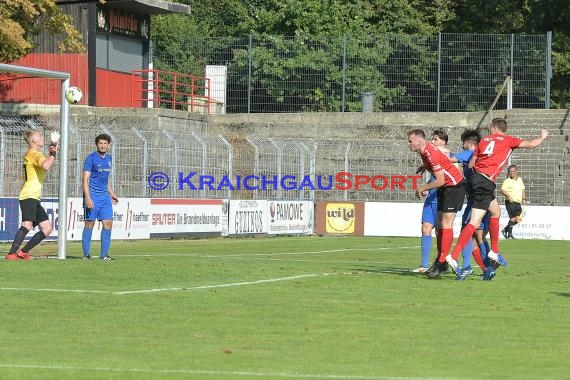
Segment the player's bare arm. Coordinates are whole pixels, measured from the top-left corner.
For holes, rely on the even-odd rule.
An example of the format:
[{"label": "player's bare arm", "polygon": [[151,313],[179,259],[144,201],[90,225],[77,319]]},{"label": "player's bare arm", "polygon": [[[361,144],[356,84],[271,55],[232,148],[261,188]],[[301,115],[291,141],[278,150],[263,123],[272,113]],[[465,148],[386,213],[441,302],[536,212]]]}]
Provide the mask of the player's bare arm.
[{"label": "player's bare arm", "polygon": [[[46,155],[44,160],[42,161],[40,165],[44,170],[49,171],[51,168],[55,160],[57,152],[57,145],[59,141],[59,133],[56,137],[52,132],[52,141],[49,146],[48,150],[48,154]],[[36,146],[40,147],[43,146],[43,138],[41,135]]]},{"label": "player's bare arm", "polygon": [[49,171],[53,165],[53,164],[55,161],[55,156],[48,154],[43,161],[42,161],[40,165],[44,170]]},{"label": "player's bare arm", "polygon": [[548,130],[542,129],[538,137],[532,140],[528,141],[523,141],[519,146],[519,148],[534,148],[539,146],[549,134]]},{"label": "player's bare arm", "polygon": [[426,184],[417,187],[416,192],[416,197],[421,198],[423,194],[429,190],[433,189],[438,188],[444,185],[445,181],[443,170],[440,170],[433,173],[435,180]]},{"label": "player's bare arm", "polygon": [[108,188],[108,192],[111,197],[112,201],[114,204],[119,202],[119,199],[112,189],[109,183],[107,190]]}]

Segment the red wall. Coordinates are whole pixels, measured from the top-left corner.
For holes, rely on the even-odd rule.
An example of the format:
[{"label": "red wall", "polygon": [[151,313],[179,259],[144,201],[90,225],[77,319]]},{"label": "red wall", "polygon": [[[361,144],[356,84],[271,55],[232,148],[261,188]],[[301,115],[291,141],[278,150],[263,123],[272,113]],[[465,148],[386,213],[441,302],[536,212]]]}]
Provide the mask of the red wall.
[{"label": "red wall", "polygon": [[[132,91],[132,83],[131,74],[120,73],[97,68],[96,71],[96,105],[106,107],[131,107]],[[135,98],[141,98],[142,94],[140,89],[137,88]],[[140,107],[140,105],[136,105],[136,107]]]},{"label": "red wall", "polygon": [[[31,78],[27,76],[18,74],[14,77],[0,75],[0,103],[56,104],[60,104],[60,91],[61,81],[56,79],[40,78]],[[88,62],[86,54],[61,54],[33,53],[11,64],[15,65],[70,73],[70,85],[79,87],[83,92],[84,96],[80,104],[88,104]],[[120,73],[96,68],[96,106],[113,107],[131,107],[132,91],[131,74]],[[142,90],[138,88],[135,95],[139,100],[142,96]],[[142,86],[139,82],[137,86]],[[136,107],[141,107],[140,103]]]},{"label": "red wall", "polygon": [[[18,73],[16,77],[0,76],[0,102],[7,103],[54,104],[60,104],[61,94],[60,95],[61,81],[56,79],[40,78],[32,78]],[[88,69],[87,54],[64,54],[42,53],[32,53],[11,64],[29,67],[70,73],[70,85],[79,87],[83,92],[84,96],[80,104],[87,104],[88,99]]]}]

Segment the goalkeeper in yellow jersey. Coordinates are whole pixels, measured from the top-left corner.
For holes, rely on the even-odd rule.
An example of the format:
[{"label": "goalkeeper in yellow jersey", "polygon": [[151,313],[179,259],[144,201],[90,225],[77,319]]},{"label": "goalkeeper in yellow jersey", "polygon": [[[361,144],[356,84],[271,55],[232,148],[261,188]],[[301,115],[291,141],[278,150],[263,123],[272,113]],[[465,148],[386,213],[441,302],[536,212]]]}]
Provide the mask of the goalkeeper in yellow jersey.
[{"label": "goalkeeper in yellow jersey", "polygon": [[[55,160],[57,151],[57,144],[59,140],[59,133],[52,132],[51,139],[52,141],[49,147],[47,156],[40,151],[44,144],[44,138],[41,132],[33,130],[25,133],[24,138],[29,147],[24,156],[23,172],[24,184],[19,195],[19,200],[22,217],[22,223],[20,228],[17,232],[9,252],[4,258],[8,260],[27,260],[31,259],[29,251],[37,245],[51,233],[52,227],[46,212],[40,202],[43,184],[46,172],[51,168]],[[38,225],[39,229],[21,250],[19,249],[29,231]]]}]

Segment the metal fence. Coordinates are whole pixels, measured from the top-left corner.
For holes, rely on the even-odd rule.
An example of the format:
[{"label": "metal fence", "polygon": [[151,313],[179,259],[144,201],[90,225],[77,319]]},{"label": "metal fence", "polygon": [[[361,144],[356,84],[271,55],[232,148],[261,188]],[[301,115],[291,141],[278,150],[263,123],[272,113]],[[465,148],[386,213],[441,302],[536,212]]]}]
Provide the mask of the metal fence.
[{"label": "metal fence", "polygon": [[[226,77],[211,76],[213,92],[220,88],[225,95],[225,109],[227,113],[334,111],[351,112],[362,110],[363,93],[373,93],[373,111],[465,111],[486,110],[507,75],[513,78],[513,108],[550,108],[551,34],[537,35],[458,34],[442,33],[436,36],[385,35],[369,37],[310,38],[271,36],[263,38],[196,38],[185,46],[155,46],[153,57],[155,69],[206,75],[206,66],[226,66]],[[506,104],[498,103],[497,107],[505,110]]]},{"label": "metal fence", "polygon": [[[17,197],[21,189],[23,183],[22,176],[23,157],[27,150],[27,145],[23,139],[24,133],[29,130],[37,130],[44,133],[45,141],[49,141],[50,132],[56,130],[60,130],[59,121],[59,115],[40,118],[34,117],[12,117],[0,116],[0,196]],[[50,174],[49,180],[44,183],[44,196],[57,196],[58,192],[59,165],[53,165]],[[76,174],[70,170],[71,177]]]},{"label": "metal fence", "polygon": [[[114,139],[111,147],[114,163],[112,186],[120,197],[267,199],[346,200],[402,202],[418,202],[414,195],[411,178],[421,162],[417,153],[410,152],[404,139],[340,139],[274,138],[251,135],[242,137],[209,136],[196,130],[181,131],[158,129],[142,124],[137,116],[125,116],[111,122],[87,117],[70,122],[68,181],[68,197],[82,196],[81,179],[83,160],[94,148],[94,137],[100,133],[107,133]],[[540,205],[570,205],[570,154],[566,134],[551,135],[543,146],[535,150],[515,150],[511,161],[519,166],[519,173],[526,183],[529,203]],[[22,184],[21,164],[26,148],[22,133],[31,129],[43,131],[47,137],[50,131],[58,127],[58,118],[47,117],[0,116],[0,196],[17,197]],[[44,187],[44,197],[58,197],[59,165],[55,165],[48,174]],[[170,186],[157,191],[147,180],[155,172],[165,173],[170,179]],[[527,131],[529,138],[539,132],[533,124],[527,128],[513,122],[513,127]],[[451,135],[450,146],[457,147],[459,132]],[[357,175],[364,182],[367,176],[372,183],[364,183],[356,189]],[[405,177],[402,188],[394,179]]]}]

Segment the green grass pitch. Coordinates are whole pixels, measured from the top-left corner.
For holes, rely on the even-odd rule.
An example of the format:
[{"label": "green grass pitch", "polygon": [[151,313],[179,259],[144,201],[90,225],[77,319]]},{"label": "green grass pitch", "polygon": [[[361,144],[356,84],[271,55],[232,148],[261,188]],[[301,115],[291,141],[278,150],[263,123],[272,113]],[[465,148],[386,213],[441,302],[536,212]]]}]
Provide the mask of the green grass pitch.
[{"label": "green grass pitch", "polygon": [[[432,281],[408,271],[419,263],[419,238],[304,237],[185,240],[113,241],[110,253],[117,259],[110,262],[80,260],[80,245],[70,243],[67,260],[0,261],[0,340],[3,349],[0,359],[0,379],[460,379],[558,379],[570,377],[570,241],[503,241],[501,247],[510,267],[500,268],[494,281],[481,281],[479,269],[465,282],[456,281],[450,273]],[[35,251],[55,252],[57,246],[46,244]]]}]

